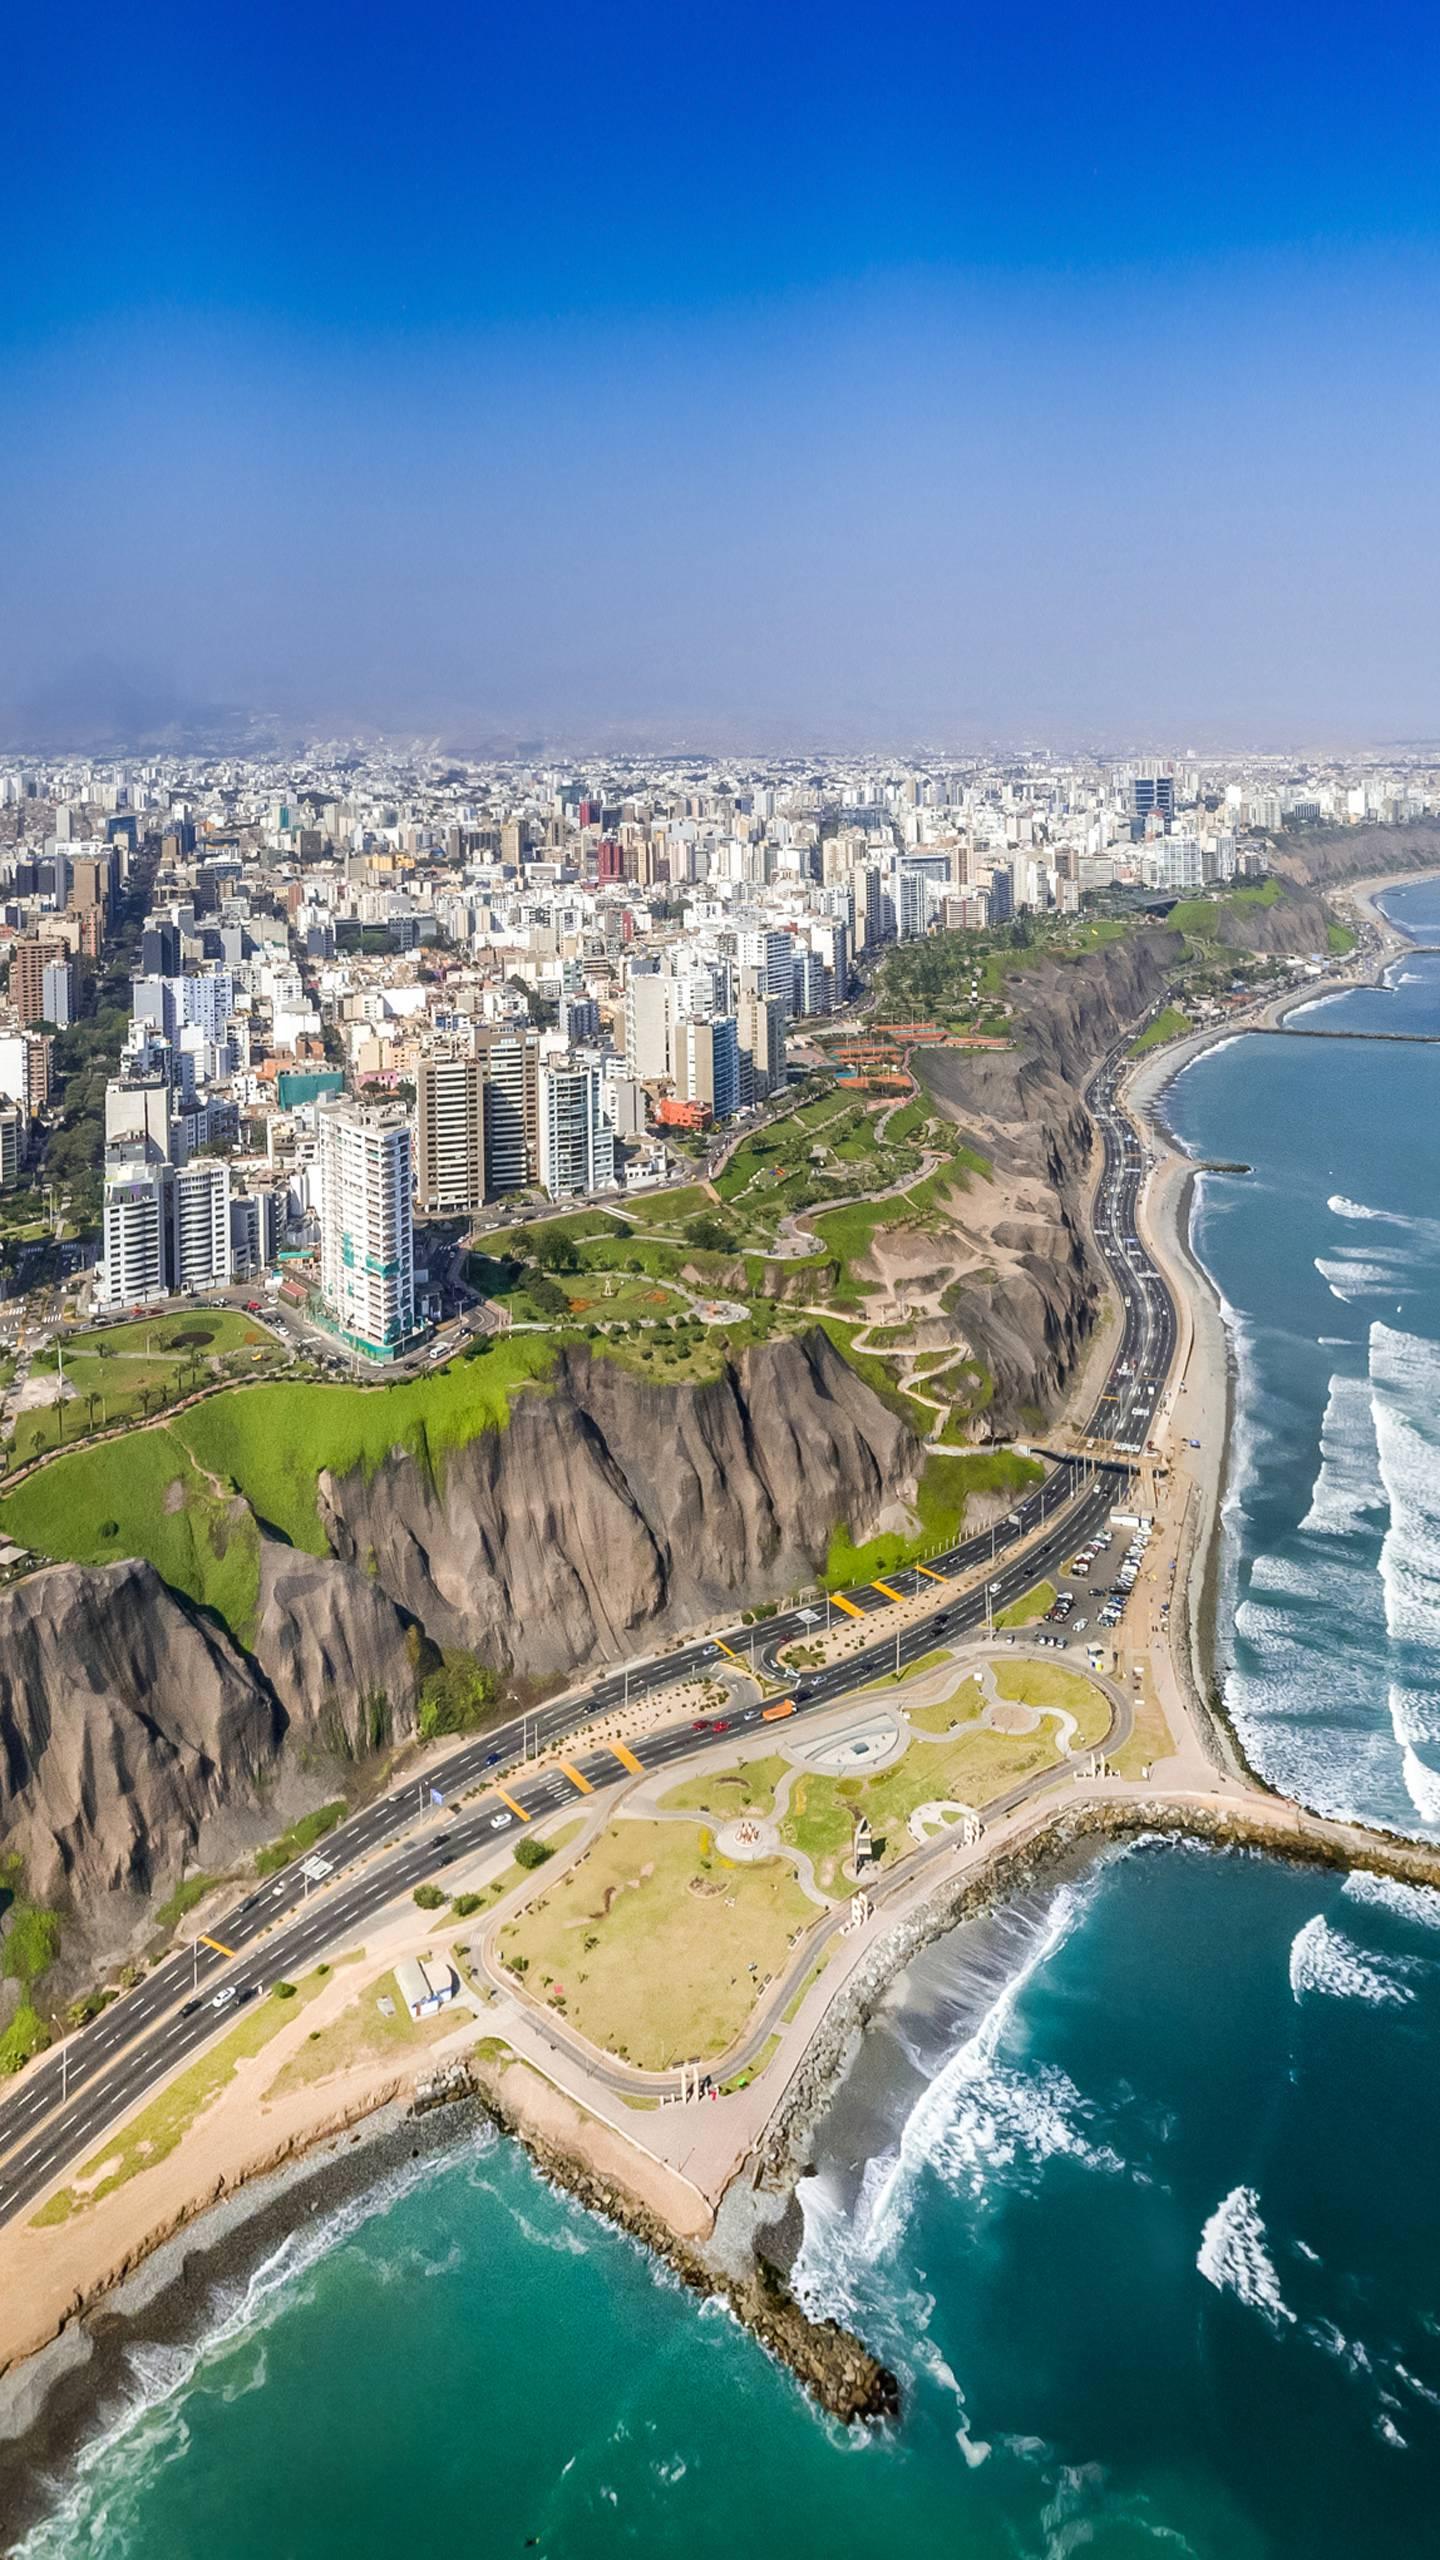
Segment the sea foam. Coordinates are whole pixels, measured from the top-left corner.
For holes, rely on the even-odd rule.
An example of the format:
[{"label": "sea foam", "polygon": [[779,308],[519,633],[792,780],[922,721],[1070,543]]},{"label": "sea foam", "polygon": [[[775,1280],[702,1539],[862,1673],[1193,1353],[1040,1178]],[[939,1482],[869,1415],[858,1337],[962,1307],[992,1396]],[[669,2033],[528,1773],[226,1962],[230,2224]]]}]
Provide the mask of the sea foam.
[{"label": "sea foam", "polygon": [[1321,1994],[1337,1998],[1353,1998],[1375,2006],[1400,2006],[1414,1998],[1411,1989],[1366,1956],[1322,1914],[1317,1914],[1297,1931],[1290,1950],[1289,1975],[1292,1992],[1297,2003],[1309,1995]]},{"label": "sea foam", "polygon": [[1370,1329],[1370,1360],[1380,1472],[1390,1509],[1390,1523],[1382,1544],[1380,1566],[1388,1634],[1396,1656],[1388,1695],[1392,1729],[1401,1751],[1404,1781],[1417,1815],[1428,1825],[1440,1825],[1440,1769],[1423,1756],[1427,1747],[1440,1748],[1440,1690],[1434,1671],[1440,1660],[1440,1432],[1440,1345],[1377,1322]]},{"label": "sea foam", "polygon": [[1385,1910],[1407,1921],[1429,1929],[1440,1929],[1440,1892],[1431,1887],[1412,1885],[1390,1877],[1357,1870],[1350,1873],[1343,1888],[1346,1899]]},{"label": "sea foam", "polygon": [[1233,2293],[1241,2302],[1258,2311],[1274,2328],[1294,2323],[1295,2315],[1284,2302],[1275,2266],[1269,2252],[1256,2189],[1241,2184],[1230,2191],[1204,2224],[1196,2264],[1201,2275],[1219,2291]]}]

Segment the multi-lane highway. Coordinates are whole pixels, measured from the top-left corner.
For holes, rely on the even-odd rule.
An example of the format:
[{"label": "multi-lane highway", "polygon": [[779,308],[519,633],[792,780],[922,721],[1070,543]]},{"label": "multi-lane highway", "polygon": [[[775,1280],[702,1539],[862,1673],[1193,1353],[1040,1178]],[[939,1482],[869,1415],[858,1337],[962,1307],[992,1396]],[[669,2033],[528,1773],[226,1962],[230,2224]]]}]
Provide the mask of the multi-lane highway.
[{"label": "multi-lane highway", "polygon": [[[621,1670],[459,1749],[414,1784],[376,1800],[324,1840],[328,1875],[316,1886],[299,1861],[246,1895],[193,1949],[174,1956],[27,2074],[0,2108],[0,2221],[19,2210],[70,2160],[224,2023],[237,2004],[337,1944],[436,1870],[489,1848],[505,1855],[522,1824],[705,1748],[717,1725],[685,1720],[619,1745],[562,1748],[568,1739],[636,1694],[715,1669],[726,1658],[746,1668],[752,1630],[737,1628]],[[920,1563],[832,1597],[831,1607],[857,1620],[886,1619],[898,1603],[934,1591],[936,1605],[794,1687],[796,1714],[827,1706],[882,1668],[915,1660],[941,1639],[966,1633],[1049,1574],[1105,1521],[1162,1394],[1176,1338],[1176,1312],[1166,1284],[1138,1237],[1137,1206],[1144,1167],[1139,1139],[1115,1099],[1118,1053],[1098,1070],[1089,1097],[1105,1153],[1095,1208],[1096,1240],[1123,1304],[1123,1328],[1088,1434],[1111,1442],[1117,1459],[1064,1459],[1006,1518]],[[813,1632],[814,1610],[794,1609],[764,1624],[764,1656]],[[727,1716],[725,1729],[738,1732],[762,1720],[759,1703]],[[507,1774],[553,1750],[562,1754],[508,1787]],[[474,1807],[456,1805],[481,1789]]]}]

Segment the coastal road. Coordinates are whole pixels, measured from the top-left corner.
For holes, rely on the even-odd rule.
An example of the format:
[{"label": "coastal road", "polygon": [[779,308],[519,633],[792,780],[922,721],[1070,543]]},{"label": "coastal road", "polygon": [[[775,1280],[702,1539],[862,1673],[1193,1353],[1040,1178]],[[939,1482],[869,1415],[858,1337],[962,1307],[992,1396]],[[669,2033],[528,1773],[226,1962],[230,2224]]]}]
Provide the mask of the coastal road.
[{"label": "coastal road", "polygon": [[[740,1627],[625,1668],[461,1748],[414,1784],[375,1800],[322,1843],[328,1873],[314,1889],[298,1861],[245,1896],[191,1951],[168,1958],[130,1992],[27,2073],[0,2109],[0,2221],[19,2210],[72,2157],[220,2027],[229,2013],[210,2005],[221,1985],[251,1995],[338,1941],[438,1868],[487,1845],[507,1846],[520,1824],[644,1769],[660,1767],[706,1747],[689,1722],[638,1738],[621,1757],[609,1744],[576,1749],[508,1789],[506,1775],[644,1691],[714,1671],[719,1656],[745,1664],[753,1631]],[[1096,1242],[1123,1305],[1122,1334],[1088,1429],[1116,1449],[1114,1460],[1067,1458],[1004,1519],[917,1564],[832,1597],[854,1618],[887,1617],[897,1602],[937,1589],[937,1607],[797,1685],[797,1714],[829,1704],[882,1671],[917,1659],[940,1639],[976,1631],[990,1607],[1000,1609],[1054,1572],[1105,1520],[1143,1443],[1173,1356],[1177,1315],[1167,1285],[1139,1239],[1135,1215],[1145,1166],[1140,1140],[1114,1097],[1119,1049],[1096,1072],[1088,1097],[1102,1139],[1103,1165],[1096,1205]],[[804,1639],[816,1623],[813,1611],[796,1609],[764,1623],[765,1650]],[[435,1818],[430,1789],[447,1800],[485,1788],[478,1810]],[[939,1587],[989,1566],[982,1583],[942,1599]],[[762,1719],[759,1705],[727,1720],[733,1730]],[[1036,1543],[1007,1564],[1005,1551],[1034,1535]]]}]

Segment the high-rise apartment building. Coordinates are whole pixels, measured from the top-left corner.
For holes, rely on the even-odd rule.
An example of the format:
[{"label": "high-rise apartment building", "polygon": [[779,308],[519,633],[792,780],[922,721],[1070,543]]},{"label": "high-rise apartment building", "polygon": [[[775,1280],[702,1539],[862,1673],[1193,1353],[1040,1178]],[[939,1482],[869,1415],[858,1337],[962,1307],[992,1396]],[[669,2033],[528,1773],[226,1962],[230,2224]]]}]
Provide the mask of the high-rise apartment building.
[{"label": "high-rise apartment building", "polygon": [[662,1080],[672,1073],[671,1037],[676,995],[674,979],[657,971],[633,972],[627,983],[625,997],[626,1061],[628,1072],[642,1082]]},{"label": "high-rise apartment building", "polygon": [[321,1245],[321,1294],[331,1322],[355,1348],[376,1359],[392,1356],[415,1334],[411,1125],[404,1104],[344,1100],[320,1105],[317,1112]]},{"label": "high-rise apartment building", "polygon": [[228,1162],[218,1157],[198,1157],[186,1165],[170,1167],[167,1187],[169,1219],[167,1283],[175,1291],[203,1290],[228,1283],[231,1271],[230,1230],[230,1174]]},{"label": "high-rise apartment building", "polygon": [[539,1042],[533,1031],[495,1032],[477,1043],[485,1074],[484,1132],[486,1195],[493,1196],[528,1186],[539,1179]]},{"label": "high-rise apartment building", "polygon": [[[10,1001],[22,1025],[27,1027],[55,1018],[46,1013],[46,970],[71,967],[68,945],[52,936],[17,941],[12,950],[9,983]],[[73,1003],[66,1017],[67,1023],[73,1014]]]},{"label": "high-rise apartment building", "polygon": [[707,1019],[683,1018],[675,1024],[673,1045],[675,1094],[679,1101],[702,1105],[716,1121],[732,1118],[740,1106],[741,1094],[739,1041],[735,1015],[722,1015]]},{"label": "high-rise apartment building", "polygon": [[436,1053],[423,1057],[416,1066],[417,1115],[416,1200],[422,1214],[440,1216],[469,1214],[483,1205],[486,1187],[485,1146],[485,1066],[482,1058]]},{"label": "high-rise apartment building", "polygon": [[107,1156],[103,1208],[103,1270],[97,1290],[97,1304],[112,1310],[145,1304],[166,1295],[167,1179],[170,1169],[163,1161],[148,1158],[142,1144],[118,1146]]},{"label": "high-rise apartment building", "polygon": [[540,1181],[552,1199],[609,1188],[614,1184],[614,1131],[604,1114],[604,1078],[600,1066],[569,1062],[540,1070]]}]

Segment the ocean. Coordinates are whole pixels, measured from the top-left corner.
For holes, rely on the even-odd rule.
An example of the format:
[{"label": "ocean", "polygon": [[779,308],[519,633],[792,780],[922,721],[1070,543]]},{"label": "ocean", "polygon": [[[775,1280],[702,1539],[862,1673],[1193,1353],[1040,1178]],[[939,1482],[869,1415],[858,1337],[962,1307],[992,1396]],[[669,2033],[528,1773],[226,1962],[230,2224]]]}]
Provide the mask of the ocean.
[{"label": "ocean", "polygon": [[[397,2170],[292,2235],[260,2268],[215,2285],[191,2343],[132,2347],[81,2461],[51,2483],[52,2513],[24,2539],[25,2560],[376,2559],[428,2548],[587,2559],[748,2549],[819,2560],[843,2546],[991,2560],[1159,2554],[1230,2560],[1429,2548],[1440,2487],[1440,2243],[1430,2130],[1440,2115],[1440,1896],[1199,1848],[1145,1843],[1089,1861],[929,1948],[891,1990],[816,2140],[796,2282],[812,2305],[847,2319],[901,2374],[906,2410],[898,2430],[848,2434],[822,2419],[722,2310],[701,2307],[641,2250],[542,2185],[517,2150],[487,2132]],[[1201,1184],[1196,1239],[1230,1307],[1240,1358],[1223,1608],[1230,1708],[1261,1764],[1317,1804],[1429,1832],[1440,1820],[1436,1437],[1440,1434],[1440,1049],[1251,1040],[1211,1054],[1176,1083],[1167,1107],[1195,1152],[1254,1166]],[[1414,957],[1385,992],[1344,996],[1321,1019],[1440,1029],[1440,962]],[[1389,900],[1409,929],[1440,941],[1440,885]]]}]

